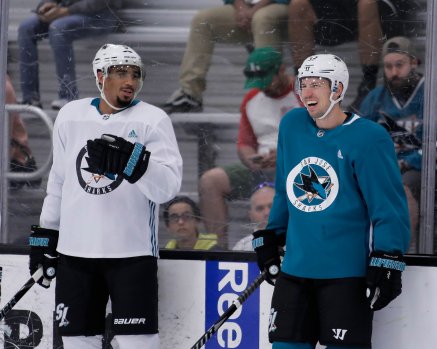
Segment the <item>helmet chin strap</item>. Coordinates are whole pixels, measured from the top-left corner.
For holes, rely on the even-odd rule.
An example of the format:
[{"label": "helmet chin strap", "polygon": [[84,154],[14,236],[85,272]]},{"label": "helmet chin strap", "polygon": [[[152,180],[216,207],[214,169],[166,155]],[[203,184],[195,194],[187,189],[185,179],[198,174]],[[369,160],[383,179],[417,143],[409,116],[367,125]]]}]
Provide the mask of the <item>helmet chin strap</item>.
[{"label": "helmet chin strap", "polygon": [[321,117],[317,118],[317,120],[321,120],[327,117],[327,116],[331,111],[335,105],[336,103],[340,102],[343,98],[341,97],[336,100],[333,99],[334,93],[336,92],[331,92],[330,97],[329,99],[331,103],[330,104],[329,108],[327,110]]}]

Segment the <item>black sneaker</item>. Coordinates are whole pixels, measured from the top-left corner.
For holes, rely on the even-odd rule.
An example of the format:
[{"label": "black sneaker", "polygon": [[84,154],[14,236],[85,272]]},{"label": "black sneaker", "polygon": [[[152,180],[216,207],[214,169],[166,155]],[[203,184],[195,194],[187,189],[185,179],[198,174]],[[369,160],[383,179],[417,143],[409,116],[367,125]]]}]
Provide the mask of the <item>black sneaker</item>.
[{"label": "black sneaker", "polygon": [[201,112],[203,109],[202,102],[185,93],[182,89],[178,89],[169,98],[161,108],[168,114],[175,113]]},{"label": "black sneaker", "polygon": [[[35,158],[31,157],[26,160],[24,164],[19,162],[15,160],[11,160],[10,165],[10,171],[18,173],[28,173],[33,172],[37,170]],[[11,179],[9,182],[9,187],[12,189],[19,189],[26,185],[31,188],[35,189],[40,187],[42,180],[40,177],[39,179],[27,180]]]},{"label": "black sneaker", "polygon": [[52,101],[51,106],[52,109],[55,110],[59,110],[69,102],[67,99],[63,98],[59,99],[57,99]]},{"label": "black sneaker", "polygon": [[37,107],[41,109],[43,109],[42,103],[38,100],[24,100],[19,104],[25,105],[29,105]]},{"label": "black sneaker", "polygon": [[[17,141],[11,138],[11,147],[17,147],[22,153],[25,157],[24,163],[18,161],[13,158],[10,162],[10,171],[18,173],[27,173],[34,172],[37,168],[36,162],[33,156],[29,153],[29,149],[21,144]],[[32,180],[17,180],[11,179],[9,182],[9,187],[13,189],[19,189],[25,185],[29,186],[31,188],[39,188],[43,179],[40,178]]]}]

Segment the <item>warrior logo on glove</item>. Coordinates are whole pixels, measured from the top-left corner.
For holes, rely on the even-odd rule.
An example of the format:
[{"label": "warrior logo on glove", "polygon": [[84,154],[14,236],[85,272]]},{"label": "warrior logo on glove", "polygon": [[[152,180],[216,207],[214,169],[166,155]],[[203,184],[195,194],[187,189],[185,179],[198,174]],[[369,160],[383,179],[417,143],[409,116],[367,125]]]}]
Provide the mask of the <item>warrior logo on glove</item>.
[{"label": "warrior logo on glove", "polygon": [[79,182],[83,189],[88,193],[95,195],[101,195],[109,193],[118,187],[125,178],[131,185],[143,176],[147,169],[150,156],[150,152],[145,149],[144,145],[137,143],[134,144],[120,137],[113,135],[103,134],[101,138],[97,138],[93,140],[88,140],[87,146],[82,149],[78,156],[76,163],[76,169]]}]

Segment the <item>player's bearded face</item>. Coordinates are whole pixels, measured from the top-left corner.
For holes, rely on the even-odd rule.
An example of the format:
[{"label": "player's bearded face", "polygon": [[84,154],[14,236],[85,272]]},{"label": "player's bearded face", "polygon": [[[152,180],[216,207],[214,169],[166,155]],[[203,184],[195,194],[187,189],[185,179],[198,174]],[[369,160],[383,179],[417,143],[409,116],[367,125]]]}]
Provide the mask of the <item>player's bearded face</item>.
[{"label": "player's bearded face", "polygon": [[313,77],[309,78],[303,78],[300,82],[300,95],[301,99],[305,106],[308,112],[313,119],[317,119],[323,116],[329,107],[330,103],[329,97],[331,92],[328,80],[322,78]]},{"label": "player's bearded face", "polygon": [[119,108],[127,107],[132,101],[136,92],[141,87],[143,76],[140,68],[136,66],[121,65],[119,66],[114,66],[109,68],[104,87],[105,91],[105,95],[109,102]]}]

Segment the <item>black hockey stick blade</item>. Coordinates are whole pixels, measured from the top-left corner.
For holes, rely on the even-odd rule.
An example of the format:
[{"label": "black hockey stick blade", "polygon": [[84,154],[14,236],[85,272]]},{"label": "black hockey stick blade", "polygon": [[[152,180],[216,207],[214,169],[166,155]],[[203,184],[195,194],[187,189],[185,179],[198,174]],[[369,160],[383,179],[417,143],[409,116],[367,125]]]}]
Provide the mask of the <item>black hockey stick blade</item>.
[{"label": "black hockey stick blade", "polygon": [[252,283],[244,290],[232,304],[220,317],[200,338],[190,349],[201,349],[205,344],[218,330],[232,315],[247,299],[260,285],[265,279],[267,272],[263,271],[260,275],[256,277]]},{"label": "black hockey stick blade", "polygon": [[18,302],[29,290],[33,285],[43,277],[43,269],[41,266],[26,282],[16,293],[11,299],[0,311],[0,321],[3,320],[3,319],[6,315]]}]

